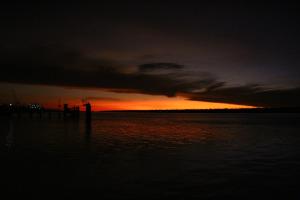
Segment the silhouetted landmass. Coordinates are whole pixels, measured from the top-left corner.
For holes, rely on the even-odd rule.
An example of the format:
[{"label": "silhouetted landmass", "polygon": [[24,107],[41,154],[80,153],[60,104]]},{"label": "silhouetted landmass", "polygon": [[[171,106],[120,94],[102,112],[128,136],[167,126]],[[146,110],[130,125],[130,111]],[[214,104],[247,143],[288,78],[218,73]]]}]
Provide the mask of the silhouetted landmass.
[{"label": "silhouetted landmass", "polygon": [[[300,107],[278,107],[276,108],[253,108],[231,109],[191,109],[175,110],[177,109],[171,110],[124,110],[102,111],[98,112],[113,112],[144,113],[300,113]],[[48,109],[44,108],[40,105],[36,104],[32,104],[24,106],[25,105],[16,105],[4,104],[0,106],[0,116],[6,116],[26,114],[32,115],[32,114],[36,113],[40,115],[47,113],[51,116],[51,113],[56,113],[60,114],[61,112],[65,116],[69,115],[78,118],[80,113],[79,107],[68,108],[66,103],[64,110],[54,109]],[[91,109],[89,108],[87,113],[91,114]]]},{"label": "silhouetted landmass", "polygon": [[101,111],[104,112],[134,112],[141,113],[139,112],[156,113],[300,113],[300,107],[286,107],[284,108],[253,108],[233,109],[195,109],[175,110],[129,110],[109,111]]},{"label": "silhouetted landmass", "polygon": [[60,117],[61,113],[65,118],[67,117],[78,118],[79,116],[80,111],[78,106],[75,106],[71,108],[69,108],[67,104],[64,105],[64,109],[63,110],[59,109],[48,109],[39,104],[30,104],[26,105],[22,104],[0,104],[0,116],[9,117],[17,115],[17,116],[26,115],[32,117],[35,115],[37,115],[41,117],[46,114],[47,115],[48,115],[50,119],[52,114],[56,114]]},{"label": "silhouetted landmass", "polygon": [[[27,104],[29,105],[21,104],[0,104],[0,117],[11,117],[16,116],[20,118],[22,116],[28,116],[32,118],[37,115],[40,119],[41,118],[46,115],[47,115],[50,120],[54,114],[60,119],[62,115],[64,120],[68,118],[76,120],[78,120],[80,116],[80,110],[79,106],[68,107],[68,104],[64,104],[63,110],[59,109],[49,109],[45,108],[39,104]],[[86,116],[85,114],[86,123],[89,124],[91,123],[91,118],[92,108],[91,104],[87,102],[85,105],[85,110]]]}]

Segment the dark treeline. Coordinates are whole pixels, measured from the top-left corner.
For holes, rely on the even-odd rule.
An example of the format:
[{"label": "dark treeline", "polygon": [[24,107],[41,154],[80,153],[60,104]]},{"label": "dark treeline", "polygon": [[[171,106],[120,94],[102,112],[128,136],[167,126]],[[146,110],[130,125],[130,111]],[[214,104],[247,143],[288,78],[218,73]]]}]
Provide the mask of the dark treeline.
[{"label": "dark treeline", "polygon": [[4,104],[0,105],[0,116],[8,117],[13,116],[19,116],[27,115],[31,117],[35,115],[37,115],[41,117],[46,114],[51,118],[51,114],[57,113],[60,118],[61,113],[65,117],[73,117],[78,118],[80,112],[79,107],[75,107],[75,106],[71,108],[65,107],[64,110],[60,109],[49,109],[45,108],[39,104],[30,104],[26,105],[20,104]]},{"label": "dark treeline", "polygon": [[20,105],[7,104],[3,104],[1,105],[0,106],[0,115],[10,115],[16,113],[23,113],[27,112],[30,113],[39,112],[44,112],[45,110],[43,107],[38,104]]},{"label": "dark treeline", "polygon": [[[50,119],[53,113],[54,114],[59,118],[63,117],[63,119],[69,118],[74,119],[79,119],[80,113],[80,108],[79,106],[75,106],[69,107],[68,104],[64,104],[63,109],[54,109],[44,108],[42,105],[38,104],[30,104],[26,105],[22,104],[0,104],[0,116],[5,117],[19,116],[18,117],[24,116],[28,116],[31,118],[34,116],[39,116],[41,119],[43,115],[47,115]],[[91,122],[91,118],[92,108],[90,103],[86,103],[85,105],[84,103],[86,116],[86,120],[89,124]]]}]

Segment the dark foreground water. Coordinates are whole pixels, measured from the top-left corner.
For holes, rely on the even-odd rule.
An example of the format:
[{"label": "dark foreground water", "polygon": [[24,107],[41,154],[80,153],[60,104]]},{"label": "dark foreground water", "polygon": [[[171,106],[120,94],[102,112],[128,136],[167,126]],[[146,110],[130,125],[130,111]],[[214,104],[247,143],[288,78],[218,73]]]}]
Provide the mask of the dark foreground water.
[{"label": "dark foreground water", "polygon": [[283,199],[300,199],[300,114],[194,114],[128,113],[102,113],[94,115],[91,126],[86,126],[83,119],[78,121],[41,118],[43,119],[16,118],[12,120],[2,119],[0,123],[1,189],[1,194],[32,196],[42,199],[46,197],[75,197],[105,199],[222,199],[226,198],[247,199],[272,199],[276,197]]}]

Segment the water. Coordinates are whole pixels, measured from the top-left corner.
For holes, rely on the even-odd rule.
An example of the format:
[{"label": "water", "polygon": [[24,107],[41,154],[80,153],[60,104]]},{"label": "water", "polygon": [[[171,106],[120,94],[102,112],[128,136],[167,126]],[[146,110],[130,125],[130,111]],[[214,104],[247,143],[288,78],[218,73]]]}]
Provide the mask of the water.
[{"label": "water", "polygon": [[298,184],[300,176],[300,114],[201,114],[193,113],[189,114],[159,113],[99,113],[94,115],[91,126],[87,126],[82,118],[78,121],[41,118],[43,119],[16,118],[12,120],[2,119],[0,123],[1,188],[10,195],[19,194],[36,197],[47,197],[53,195],[57,197],[90,197],[94,195],[101,199],[219,199],[227,198],[246,199],[271,199],[275,197],[286,199],[299,199],[300,193]]}]

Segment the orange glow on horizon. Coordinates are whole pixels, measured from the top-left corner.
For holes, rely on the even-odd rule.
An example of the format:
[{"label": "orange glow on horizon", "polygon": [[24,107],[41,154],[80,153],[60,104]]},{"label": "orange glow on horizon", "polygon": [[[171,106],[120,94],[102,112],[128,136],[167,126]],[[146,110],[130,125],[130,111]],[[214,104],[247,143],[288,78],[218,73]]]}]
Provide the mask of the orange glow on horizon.
[{"label": "orange glow on horizon", "polygon": [[[25,104],[32,103],[40,103],[43,107],[55,109],[62,108],[65,103],[69,104],[69,107],[80,106],[81,111],[85,110],[82,100],[89,96],[88,100],[92,105],[92,111],[126,110],[160,110],[193,109],[227,109],[250,108],[256,108],[253,106],[249,106],[225,103],[219,103],[199,101],[192,101],[185,98],[184,94],[180,94],[176,97],[168,97],[160,95],[152,95],[133,93],[128,94],[128,93],[105,91],[98,89],[89,89],[67,88],[51,86],[23,85],[13,84],[6,84],[4,88],[18,88],[16,92],[21,100],[21,103]],[[10,101],[15,102],[13,98],[8,98],[6,102]],[[58,107],[60,103],[61,107]]]},{"label": "orange glow on horizon", "polygon": [[[89,102],[92,104],[92,111],[103,111],[124,110],[164,110],[197,109],[227,109],[250,108],[256,108],[252,106],[241,105],[222,103],[218,103],[199,101],[192,101],[177,97],[175,98],[167,98],[167,97],[160,100],[156,99],[152,100],[151,99],[135,100],[131,100],[109,101],[100,101],[94,100]],[[69,100],[68,103],[70,107],[75,106],[75,105],[80,106],[80,110],[84,110],[83,103],[79,100]],[[51,102],[43,104],[46,108],[58,108],[57,103],[56,105]]]}]

